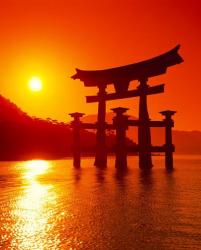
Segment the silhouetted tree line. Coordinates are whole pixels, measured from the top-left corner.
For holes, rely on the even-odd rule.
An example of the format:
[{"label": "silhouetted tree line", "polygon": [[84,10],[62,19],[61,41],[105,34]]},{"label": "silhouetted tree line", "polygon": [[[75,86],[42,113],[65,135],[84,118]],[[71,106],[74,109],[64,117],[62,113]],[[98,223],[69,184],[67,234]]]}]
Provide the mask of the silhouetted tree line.
[{"label": "silhouetted tree line", "polygon": [[[9,100],[0,95],[0,160],[15,160],[35,158],[45,158],[49,159],[70,156],[72,155],[72,131],[70,125],[50,118],[44,119],[33,117],[31,117]],[[82,130],[81,135],[81,142],[83,153],[90,153],[94,150],[95,144],[95,133],[86,130]],[[111,132],[107,132],[107,144],[108,148],[112,153],[115,140],[115,135]],[[132,144],[132,141],[128,139],[128,144]]]}]

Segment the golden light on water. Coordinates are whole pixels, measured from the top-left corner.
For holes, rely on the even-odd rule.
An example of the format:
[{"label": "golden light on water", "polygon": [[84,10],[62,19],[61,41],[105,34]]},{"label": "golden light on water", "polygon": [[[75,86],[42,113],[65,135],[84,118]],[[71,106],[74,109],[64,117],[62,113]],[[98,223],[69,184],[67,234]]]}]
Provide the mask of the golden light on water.
[{"label": "golden light on water", "polygon": [[32,77],[29,81],[29,86],[30,90],[34,92],[38,92],[42,90],[42,82],[40,78],[38,77]]},{"label": "golden light on water", "polygon": [[[82,240],[74,233],[69,230],[75,223],[74,211],[81,209],[71,202],[74,185],[69,184],[68,179],[64,176],[70,176],[71,169],[66,167],[66,162],[60,162],[40,160],[32,160],[30,161],[25,161],[12,163],[11,166],[10,171],[16,173],[16,175],[11,175],[12,177],[8,179],[8,185],[5,193],[1,194],[5,202],[0,207],[1,212],[0,223],[0,249],[26,250],[33,249],[40,250],[51,249],[55,250],[60,249],[76,249],[82,244]],[[3,245],[2,247],[1,240],[3,240]],[[3,186],[3,192],[5,189]]]},{"label": "golden light on water", "polygon": [[[12,249],[23,249],[21,250],[34,249],[41,250],[46,249],[46,247],[49,243],[44,240],[49,238],[48,231],[53,230],[54,224],[52,218],[53,215],[52,208],[56,206],[57,198],[57,194],[55,188],[53,184],[44,182],[38,178],[47,174],[48,174],[51,168],[51,163],[47,161],[43,160],[34,160],[30,161],[24,162],[18,167],[21,169],[23,180],[23,188],[21,194],[16,202],[16,206],[15,207],[19,208],[13,210],[13,216],[17,219],[17,223],[13,225],[13,230],[15,234],[11,243]],[[55,239],[51,242],[53,249],[57,249],[57,245],[59,244],[59,240],[57,239],[57,235],[55,235]],[[52,221],[52,222],[49,226],[48,221]]]},{"label": "golden light on water", "polygon": [[49,162],[48,162],[44,160],[31,160],[33,161],[29,161],[25,163],[25,172],[24,177],[27,179],[32,179],[38,176],[46,173],[51,166],[50,166]]}]

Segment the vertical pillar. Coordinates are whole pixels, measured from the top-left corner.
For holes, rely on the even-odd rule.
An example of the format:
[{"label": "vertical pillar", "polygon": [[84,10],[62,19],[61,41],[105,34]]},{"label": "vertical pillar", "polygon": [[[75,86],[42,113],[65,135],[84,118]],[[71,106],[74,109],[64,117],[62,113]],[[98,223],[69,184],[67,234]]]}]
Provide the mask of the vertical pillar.
[{"label": "vertical pillar", "polygon": [[147,79],[140,79],[140,84],[138,88],[140,92],[139,107],[139,120],[138,135],[139,155],[139,167],[142,169],[148,169],[152,168],[151,149],[151,133],[149,125],[149,117],[147,105],[147,96],[146,91],[149,87],[147,83]]},{"label": "vertical pillar", "polygon": [[116,115],[113,120],[113,123],[115,127],[116,131],[116,136],[115,155],[116,153],[115,166],[116,168],[122,170],[127,168],[127,157],[126,138],[126,131],[128,128],[128,116],[122,114],[128,110],[127,108],[117,107],[119,108],[114,108],[112,109],[113,111]]},{"label": "vertical pillar", "polygon": [[97,125],[96,144],[96,152],[94,165],[101,168],[104,167],[106,167],[107,163],[107,158],[106,139],[106,125],[105,121],[106,111],[106,102],[105,98],[106,94],[105,88],[106,90],[106,86],[104,83],[103,85],[99,84],[98,87],[99,87],[98,100],[99,98],[98,109],[98,116]]},{"label": "vertical pillar", "polygon": [[73,129],[73,166],[77,168],[80,168],[80,156],[81,152],[80,137],[80,135],[81,124],[80,118],[85,114],[76,112],[74,113],[68,114],[75,119],[71,122],[71,125]]},{"label": "vertical pillar", "polygon": [[160,113],[165,117],[164,120],[166,125],[165,130],[165,166],[167,170],[172,170],[173,168],[173,159],[174,145],[172,143],[172,127],[174,127],[174,120],[173,122],[172,117],[176,112],[177,111],[166,110],[161,112]]}]

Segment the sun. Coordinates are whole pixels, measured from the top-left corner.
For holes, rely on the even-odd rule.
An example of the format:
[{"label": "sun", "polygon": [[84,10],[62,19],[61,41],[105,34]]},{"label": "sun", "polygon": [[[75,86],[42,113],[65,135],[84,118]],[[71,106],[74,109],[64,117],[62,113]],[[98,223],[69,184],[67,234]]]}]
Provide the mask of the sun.
[{"label": "sun", "polygon": [[38,77],[32,77],[29,81],[29,87],[31,91],[38,92],[42,90],[42,82],[40,78]]}]

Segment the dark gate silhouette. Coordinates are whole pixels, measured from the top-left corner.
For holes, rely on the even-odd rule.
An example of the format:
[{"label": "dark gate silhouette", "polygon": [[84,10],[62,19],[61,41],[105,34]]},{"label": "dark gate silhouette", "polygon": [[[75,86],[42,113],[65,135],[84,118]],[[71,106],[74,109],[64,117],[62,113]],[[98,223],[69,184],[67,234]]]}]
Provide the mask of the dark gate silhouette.
[{"label": "dark gate silhouette", "polygon": [[[159,94],[164,92],[164,84],[161,84],[153,86],[148,86],[148,79],[152,77],[166,73],[168,67],[181,63],[183,59],[178,53],[180,46],[180,44],[171,50],[157,57],[137,63],[115,68],[100,70],[93,70],[91,71],[76,69],[76,74],[71,77],[74,79],[78,79],[82,81],[86,87],[98,87],[99,93],[94,96],[87,96],[86,99],[87,103],[98,102],[98,116],[97,123],[81,123],[80,118],[85,114],[81,113],[75,113],[69,114],[75,119],[72,123],[72,127],[74,131],[74,143],[73,147],[74,157],[74,166],[80,167],[80,129],[97,129],[96,137],[95,166],[100,167],[105,167],[107,163],[106,130],[108,129],[112,129],[116,130],[116,143],[115,147],[116,161],[116,168],[123,169],[127,167],[127,160],[126,133],[128,126],[138,126],[138,145],[133,148],[133,152],[137,152],[139,155],[139,167],[142,169],[148,169],[152,168],[152,152],[165,152],[165,165],[168,170],[173,169],[173,153],[176,149],[172,143],[172,128],[174,125],[172,118],[176,111],[167,110],[159,112],[165,117],[162,121],[150,121],[147,104],[147,95]],[[113,124],[107,124],[105,120],[106,112],[106,101],[133,97],[139,97],[139,116],[138,120],[131,120],[125,113],[127,109],[122,107],[119,107],[112,109],[116,115],[113,120]],[[161,146],[152,146],[151,141],[151,127],[164,127],[166,131],[165,144]],[[132,80],[136,80],[139,82],[139,86],[135,89],[129,91],[129,85]],[[115,89],[115,93],[106,93],[106,86],[113,83]]]}]

